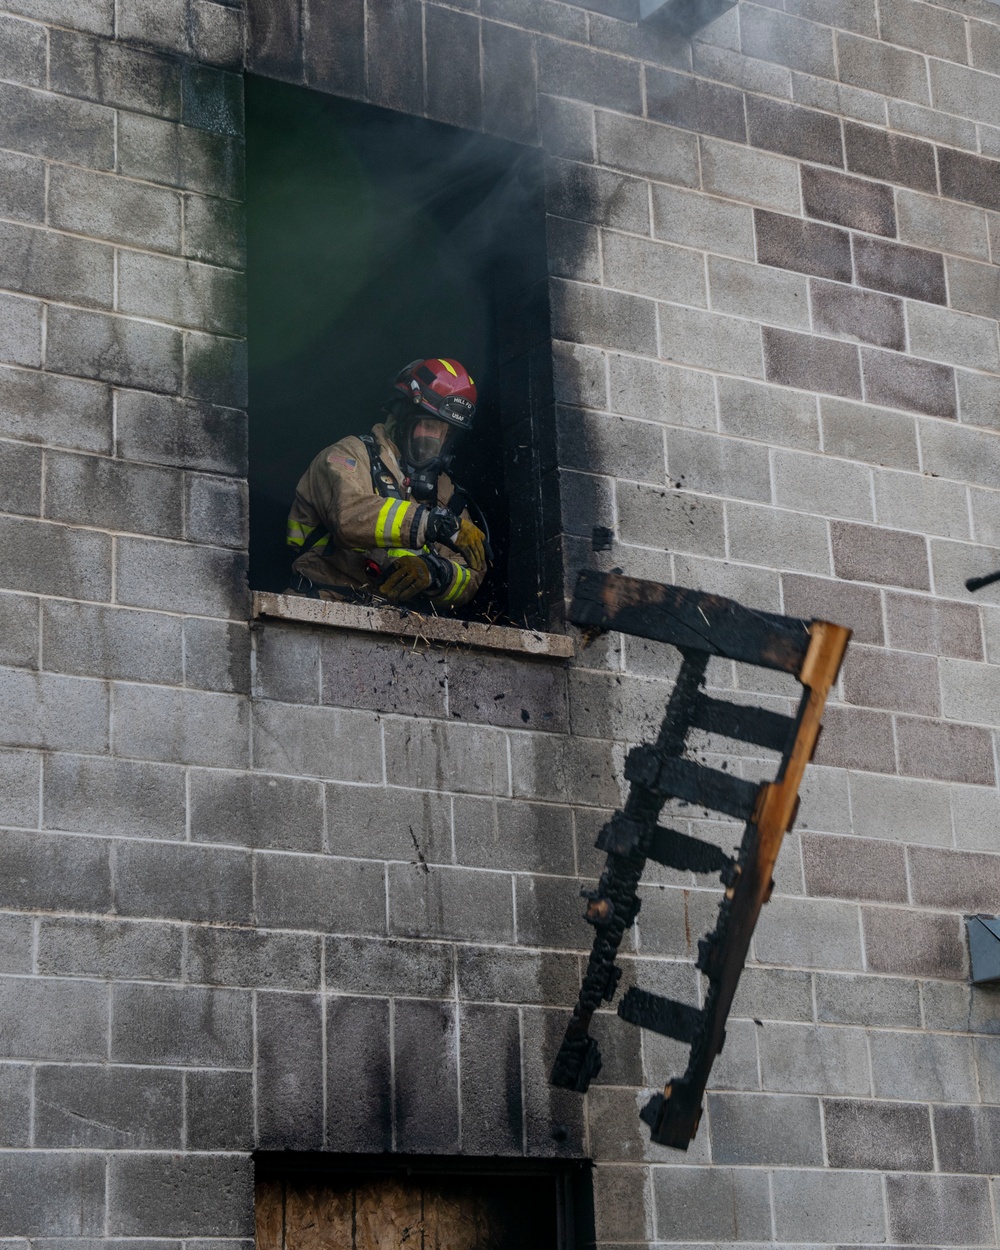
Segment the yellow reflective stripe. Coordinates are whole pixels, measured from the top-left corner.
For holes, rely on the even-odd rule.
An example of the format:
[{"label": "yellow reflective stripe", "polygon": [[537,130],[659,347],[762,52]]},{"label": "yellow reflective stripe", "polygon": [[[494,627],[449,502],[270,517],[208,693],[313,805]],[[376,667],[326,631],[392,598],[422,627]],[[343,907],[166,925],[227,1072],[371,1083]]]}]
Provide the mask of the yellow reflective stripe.
[{"label": "yellow reflective stripe", "polygon": [[291,519],[288,520],[286,540],[287,545],[302,546],[311,533],[315,530],[316,526],[310,526]]},{"label": "yellow reflective stripe", "polygon": [[327,534],[322,537],[313,545],[312,550],[317,553],[325,550],[330,538],[330,534]]},{"label": "yellow reflective stripe", "polygon": [[447,371],[457,378],[457,372],[453,366],[446,360],[439,358],[439,362],[445,367]]},{"label": "yellow reflective stripe", "polygon": [[451,602],[457,599],[464,590],[470,581],[471,575],[468,569],[456,564],[454,566],[456,575],[452,584],[442,598],[444,602]]},{"label": "yellow reflective stripe", "polygon": [[387,499],[383,504],[378,514],[375,526],[375,535],[376,545],[380,547],[388,547],[390,543],[386,536],[386,527],[393,512],[398,507],[400,500]]},{"label": "yellow reflective stripe", "polygon": [[396,548],[389,548],[386,553],[389,557],[398,558],[414,555],[414,551],[410,549]]},{"label": "yellow reflective stripe", "polygon": [[402,527],[413,504],[406,502],[401,502],[400,505],[393,518],[391,533],[391,541],[396,544],[400,539]]}]

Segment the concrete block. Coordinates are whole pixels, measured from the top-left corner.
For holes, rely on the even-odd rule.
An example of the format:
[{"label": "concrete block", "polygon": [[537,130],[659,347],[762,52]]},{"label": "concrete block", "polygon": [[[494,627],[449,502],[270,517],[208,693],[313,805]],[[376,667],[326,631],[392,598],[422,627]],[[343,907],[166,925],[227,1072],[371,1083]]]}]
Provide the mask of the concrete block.
[{"label": "concrete block", "polygon": [[897,229],[893,192],[888,186],[855,178],[830,170],[803,165],[801,169],[803,203],[807,216],[838,225],[888,237],[895,237]]},{"label": "concrete block", "polygon": [[[105,1061],[108,1056],[108,988],[102,983],[45,978],[2,978],[0,982],[0,1005],[3,1013],[0,1025],[0,1054],[5,1058],[19,1058],[88,1061]],[[0,1194],[10,1192],[0,1180]],[[72,1017],[73,1029],[67,1031],[66,1022]],[[11,1223],[3,1223],[2,1227],[11,1228]]]},{"label": "concrete block", "polygon": [[[481,24],[477,16],[436,9],[425,15],[426,46],[425,59],[425,100],[428,115],[474,130],[482,128]],[[465,64],[471,72],[457,81],[451,70],[455,64]]]},{"label": "concrete block", "polygon": [[175,611],[220,617],[235,616],[245,618],[247,594],[245,553],[219,548],[125,537],[117,541],[117,600],[127,606],[161,608],[164,602],[170,602]]},{"label": "concrete block", "polygon": [[[663,432],[659,425],[568,408],[560,405],[556,410],[557,453],[561,464],[578,471],[605,474],[611,477],[648,481],[661,485],[665,476]],[[506,709],[495,708],[501,716]]]},{"label": "concrete block", "polygon": [[909,416],[887,410],[824,397],[820,400],[825,450],[831,454],[878,465],[915,470],[919,467],[915,419]]},{"label": "concrete block", "polygon": [[655,237],[691,247],[702,247],[718,254],[752,261],[754,257],[753,215],[751,208],[731,203],[724,199],[654,184],[652,188],[653,232]]},{"label": "concrete block", "polygon": [[857,1024],[871,1027],[906,1028],[919,1028],[921,1023],[919,988],[916,981],[893,978],[831,974],[818,974],[814,977],[817,1019],[822,1023]]},{"label": "concrete block", "polygon": [[995,833],[997,818],[1000,813],[1000,799],[994,790],[978,786],[956,786],[950,788],[955,844],[959,849],[989,851],[995,849]]},{"label": "concrete block", "polygon": [[37,301],[3,294],[0,298],[0,333],[2,337],[1,353],[5,362],[38,368],[42,363],[42,317],[43,305]]},{"label": "concrete block", "polygon": [[[517,903],[517,933],[519,942],[535,947],[582,951],[589,950],[593,940],[583,921],[579,879],[536,876],[516,877]],[[677,932],[675,924],[671,932]]]},{"label": "concrete block", "polygon": [[617,493],[620,538],[624,542],[657,548],[692,552],[698,554],[722,557],[725,553],[724,510],[721,502],[673,491],[668,492],[630,483],[617,483]]},{"label": "concrete block", "polygon": [[930,80],[936,108],[994,126],[1000,125],[1000,109],[990,90],[993,75],[936,59],[930,65]]},{"label": "concrete block", "polygon": [[44,28],[33,23],[5,17],[0,25],[0,38],[4,44],[6,64],[5,75],[8,80],[32,87],[44,88],[46,84],[46,32]]},{"label": "concrete block", "polygon": [[912,0],[888,0],[881,21],[882,39],[950,61],[966,63],[968,54],[965,25],[961,15],[943,10],[928,10]]},{"label": "concrete block", "polygon": [[18,1150],[0,1154],[0,1226],[17,1235],[60,1238],[75,1237],[101,1237],[105,1218],[105,1159],[97,1154]]},{"label": "concrete block", "polygon": [[[930,545],[937,594],[955,598],[964,597],[967,593],[964,582],[971,576],[977,576],[994,569],[1000,564],[1000,551],[993,548],[961,542],[953,542],[945,539],[931,538]],[[994,585],[986,588],[976,596],[984,606],[1000,601]]]},{"label": "concrete block", "polygon": [[999,290],[995,266],[949,257],[946,259],[949,287],[949,299],[952,307],[983,317],[991,317],[996,313]]},{"label": "concrete block", "polygon": [[594,226],[560,217],[548,216],[546,222],[546,235],[549,272],[555,276],[587,282],[600,283],[600,256],[599,229]]},{"label": "concrete block", "polygon": [[817,405],[814,397],[731,378],[718,378],[717,383],[718,391],[720,428],[722,432],[771,444],[819,450]]},{"label": "concrete block", "polygon": [[916,596],[888,593],[886,597],[886,617],[889,645],[901,649],[976,661],[983,658],[983,647],[978,610],[970,605],[923,598]]},{"label": "concrete block", "polygon": [[251,694],[250,633],[248,626],[238,622],[221,622],[189,617],[184,622],[184,652],[185,682],[187,686],[224,693],[234,693],[247,695]]},{"label": "concrete block", "polygon": [[45,182],[45,166],[43,161],[12,152],[4,152],[0,158],[0,210],[5,218],[38,224],[44,220]]},{"label": "concrete block", "polygon": [[633,351],[652,357],[656,355],[656,305],[650,300],[618,292],[592,288],[559,280],[553,284],[552,323],[554,337],[608,348]]},{"label": "concrete block", "polygon": [[956,1173],[995,1173],[1000,1165],[1000,1109],[993,1107],[938,1106],[934,1108],[934,1133],[941,1170]]},{"label": "concrete block", "polygon": [[765,376],[769,382],[856,399],[863,398],[857,348],[852,345],[764,326],[763,337]]},{"label": "concrete block", "polygon": [[405,1152],[454,1153],[459,1145],[458,1025],[453,1004],[401,999],[395,1003],[393,1037],[395,1068],[394,1111],[396,1145]]},{"label": "concrete block", "polygon": [[183,254],[192,259],[240,269],[245,263],[245,228],[244,215],[238,203],[205,195],[185,194],[183,198],[184,231]]},{"label": "concrete block", "polygon": [[993,1106],[1000,1104],[1000,1041],[996,1038],[984,1038],[976,1037],[973,1042],[975,1059],[979,1081],[980,1096],[983,1103]]},{"label": "concrete block", "polygon": [[99,1066],[58,1065],[38,1067],[35,1080],[35,1145],[43,1148],[76,1149],[177,1149],[181,1144],[182,1116],[182,1076],[179,1072],[151,1069]]},{"label": "concrete block", "polygon": [[284,777],[213,770],[191,769],[190,774],[190,836],[195,841],[228,843],[264,849],[319,851],[323,845],[324,807],[321,783]]},{"label": "concrete block", "polygon": [[983,159],[979,156],[942,148],[940,154],[941,192],[947,197],[978,205],[995,211],[1000,208],[1000,201],[995,184],[995,161]]},{"label": "concrete block", "polygon": [[818,518],[739,503],[726,502],[729,539],[729,553],[731,557],[751,563],[809,573],[830,574],[829,544],[826,523]]},{"label": "concrete block", "polygon": [[178,1236],[241,1237],[252,1236],[253,1196],[252,1163],[248,1155],[199,1153],[169,1155],[154,1153],[123,1153],[113,1157],[109,1167],[108,1198],[108,1226],[112,1236]]},{"label": "concrete block", "polygon": [[523,801],[511,802],[458,797],[454,801],[454,832],[456,861],[466,866],[550,873],[569,876],[575,872],[572,809],[549,804],[535,804]]},{"label": "concrete block", "polygon": [[189,331],[185,336],[184,394],[189,397],[233,408],[245,408],[247,403],[247,350],[246,341],[209,335]]},{"label": "concrete block", "polygon": [[936,253],[880,239],[855,235],[853,243],[856,282],[863,286],[920,301],[944,305],[947,301],[943,257]]},{"label": "concrete block", "polygon": [[179,925],[106,919],[54,917],[43,919],[39,928],[37,962],[38,971],[44,975],[81,976],[112,980],[180,980],[183,932]]},{"label": "concrete block", "polygon": [[255,1017],[255,1083],[257,1121],[256,1138],[265,1149],[316,1149],[323,1144],[324,1111],[323,1054],[323,1004],[320,995],[257,993]]},{"label": "concrete block", "polygon": [[510,735],[511,765],[514,797],[519,798],[535,798],[547,801],[568,802],[605,808],[617,806],[621,797],[615,774],[614,748],[611,743],[591,739],[516,733]]},{"label": "concrete block", "polygon": [[115,901],[119,914],[222,923],[248,923],[253,913],[250,855],[241,851],[163,843],[131,842],[117,845],[115,859]]},{"label": "concrete block", "polygon": [[950,364],[964,365],[971,368],[996,372],[1000,371],[1000,349],[996,320],[972,316],[922,304],[907,303],[907,317],[911,352]]},{"label": "concrete block", "polygon": [[538,81],[540,93],[580,100],[623,113],[639,114],[643,112],[639,66],[609,55],[580,46],[543,38],[538,41]]},{"label": "concrete block", "polygon": [[937,721],[897,718],[897,739],[901,774],[993,786],[995,774],[989,734],[986,729]]},{"label": "concrete block", "polygon": [[50,218],[53,225],[72,232],[158,251],[178,252],[180,248],[180,197],[172,191],[67,167],[53,169],[49,195]]},{"label": "concrete block", "polygon": [[746,123],[742,93],[725,86],[656,67],[648,71],[646,77],[647,109],[650,116],[661,122],[740,143],[746,142]]},{"label": "concrete block", "polygon": [[[784,66],[751,59],[729,48],[695,40],[691,45],[694,73],[716,82],[724,82],[751,92],[783,98],[792,98],[791,73]],[[676,36],[678,43],[683,44],[683,40]]]},{"label": "concrete block", "polygon": [[47,363],[54,370],[118,384],[168,392],[179,390],[181,375],[181,335],[173,329],[151,323],[53,307],[48,317]]},{"label": "concrete block", "polygon": [[457,724],[433,723],[422,727],[419,734],[405,721],[390,720],[385,723],[386,770],[389,783],[425,789],[440,787],[447,778],[447,789],[461,793],[474,793],[503,796],[510,793],[505,735],[489,728]]},{"label": "concrete block", "polygon": [[809,73],[831,78],[835,77],[834,33],[830,28],[762,8],[750,6],[740,23],[741,49],[745,55],[779,63]]},{"label": "concrete block", "polygon": [[666,424],[705,429],[715,429],[715,398],[710,378],[701,373],[660,364],[639,358],[610,354],[608,358],[608,384],[611,399],[598,405],[626,415]]},{"label": "concrete block", "polygon": [[33,674],[8,669],[0,671],[0,685],[6,708],[5,722],[0,730],[3,745],[75,751],[86,750],[93,752],[106,751],[108,742],[108,695],[104,683],[82,679],[45,674]]},{"label": "concrete block", "polygon": [[57,754],[46,757],[44,769],[44,827],[82,833],[94,833],[111,836],[183,839],[185,835],[185,777],[181,768],[97,757]]},{"label": "concrete block", "polygon": [[249,709],[245,701],[234,696],[118,683],[115,688],[114,744],[117,753],[135,758],[235,768],[247,767],[249,750]]},{"label": "concrete block", "polygon": [[345,997],[329,997],[326,1006],[327,1037],[331,1040],[327,1050],[328,1143],[331,1148],[377,1151],[390,1149],[392,1142],[392,1057],[390,1053],[390,1003],[384,999]]},{"label": "concrete block", "polygon": [[868,1057],[864,1032],[858,1029],[785,1023],[769,1023],[759,1030],[758,1043],[760,1048],[762,1081],[765,1090],[801,1093],[819,1093],[868,1096],[870,1088]]},{"label": "concrete block", "polygon": [[42,757],[34,752],[15,750],[0,750],[0,825],[11,827],[36,828],[39,821],[40,799],[40,768]]},{"label": "concrete block", "polygon": [[993,906],[1000,881],[1000,856],[930,848],[912,848],[908,853],[913,901],[919,905],[969,912],[985,913]]},{"label": "concrete block", "polygon": [[886,125],[887,103],[885,98],[868,91],[792,70],[792,95],[795,100],[808,107],[817,108],[876,126]]},{"label": "concrete block", "polygon": [[0,1126],[0,1143],[5,1147],[23,1148],[30,1145],[31,1133],[31,1102],[32,1068],[27,1065],[4,1064],[0,1070],[0,1110],[3,1114],[2,1126]]},{"label": "concrete block", "polygon": [[185,1073],[185,1145],[189,1151],[247,1151],[254,1145],[253,1086],[252,1073],[243,1072],[202,1070]]},{"label": "concrete block", "polygon": [[833,521],[830,527],[834,569],[837,576],[845,579],[881,583],[923,590],[930,589],[926,545],[922,536]]},{"label": "concrete block", "polygon": [[[141,51],[124,43],[103,41],[75,31],[57,29],[52,31],[50,44],[49,89],[64,95],[78,97],[106,105],[167,118],[180,116],[181,107],[181,67],[166,58]],[[118,31],[127,38],[127,31]]]},{"label": "concrete block", "polygon": [[232,69],[242,66],[244,55],[244,35],[243,14],[216,3],[212,0],[197,0],[192,13],[194,26],[191,36],[192,47],[198,60]]},{"label": "concrete block", "polygon": [[103,106],[10,84],[0,86],[0,142],[5,148],[58,161],[66,161],[99,169],[112,169],[114,164],[114,110]]},{"label": "concrete block", "polygon": [[649,213],[648,184],[636,178],[587,165],[554,159],[548,166],[546,187],[546,205],[549,213],[562,218],[649,235]]},{"label": "concrete block", "polygon": [[102,244],[9,222],[0,225],[0,241],[3,245],[3,255],[0,261],[0,278],[7,289],[28,295],[72,301],[83,306],[109,308],[113,301],[113,249]]},{"label": "concrete block", "polygon": [[451,799],[428,791],[421,793],[395,788],[329,785],[326,789],[327,847],[334,854],[402,861],[415,864],[451,864],[453,859]]},{"label": "concrete block", "polygon": [[538,99],[538,120],[542,146],[547,155],[592,163],[595,158],[594,109],[579,102],[541,95]]},{"label": "concrete block", "polygon": [[393,936],[417,938],[445,938],[481,942],[511,943],[514,936],[514,909],[511,879],[508,874],[455,868],[428,869],[420,865],[390,864],[387,869],[388,887],[389,931]]},{"label": "concrete block", "polygon": [[[416,651],[399,641],[356,634],[337,633],[318,639],[322,666],[321,701],[340,707],[444,718],[446,705],[447,669],[444,653],[436,651]],[[280,646],[288,647],[291,641],[285,629],[277,637]],[[312,678],[308,658],[302,666],[304,681]]]},{"label": "concrete block", "polygon": [[671,431],[667,440],[669,477],[684,489],[732,498],[746,499],[770,503],[771,497],[769,458],[766,450],[746,443],[692,431]]},{"label": "concrete block", "polygon": [[386,933],[386,892],[383,864],[330,858],[258,851],[256,858],[255,898],[257,922],[272,928],[306,929],[322,932]]},{"label": "concrete block", "polygon": [[581,1099],[572,1092],[553,1088],[548,1079],[555,1056],[565,1031],[566,1021],[565,1010],[528,1009],[522,1010],[522,1064],[527,1152],[534,1157],[573,1157],[582,1154],[585,1130],[584,1110]]},{"label": "concrete block", "polygon": [[[324,779],[377,783],[382,780],[381,727],[373,713],[327,708],[306,708],[276,703],[262,702],[255,707],[254,768],[288,774],[310,775]],[[330,751],[330,742],[337,742],[337,751]]]},{"label": "concrete block", "polygon": [[[537,63],[534,39],[526,32],[493,22],[484,22],[481,27],[482,35],[483,105],[484,127],[487,131],[515,141],[534,144],[538,141]],[[363,26],[363,5],[358,5],[357,10]]]},{"label": "concrete block", "polygon": [[[354,994],[386,994],[396,997],[444,998],[452,995],[454,987],[453,946],[442,944],[329,935],[325,940],[326,989]],[[499,951],[490,950],[489,955],[502,955]]]},{"label": "concrete block", "polygon": [[215,1068],[222,1067],[247,1068],[251,1066],[252,1049],[250,993],[242,990],[193,987],[175,987],[118,983],[112,990],[111,1058],[115,1062]]},{"label": "concrete block", "polygon": [[189,125],[214,133],[242,137],[244,133],[243,75],[189,62],[184,65],[183,100],[182,120]]},{"label": "concrete block", "polygon": [[[592,1085],[588,1097],[588,1126],[592,1152],[604,1163],[673,1162],[670,1148],[661,1147],[650,1140],[639,1118],[639,1112],[649,1098],[649,1092],[637,1089]],[[708,1161],[707,1137],[706,1133],[690,1146],[686,1160],[699,1163]]]},{"label": "concrete block", "polygon": [[798,829],[832,833],[852,833],[852,824],[848,791],[847,778],[839,769],[819,767],[814,763],[807,771],[804,779],[800,786],[800,808],[796,823]]},{"label": "concrete block", "polygon": [[809,973],[782,969],[760,968],[750,964],[742,973],[732,1009],[733,1016],[754,1019],[813,1022],[812,979]]},{"label": "concrete block", "polygon": [[320,632],[315,630],[298,629],[290,630],[279,625],[261,621],[255,624],[252,634],[254,657],[253,688],[255,696],[262,699],[289,703],[316,704],[320,703]]},{"label": "concrete block", "polygon": [[868,470],[860,466],[833,459],[790,452],[775,452],[772,457],[775,504],[782,507],[844,518],[869,521],[873,519],[870,475]]},{"label": "concrete block", "polygon": [[650,1171],[645,1168],[613,1166],[602,1162],[595,1170],[593,1182],[595,1197],[595,1224],[597,1235],[602,1242],[647,1241],[651,1234],[651,1205],[649,1195]]},{"label": "concrete block", "polygon": [[920,435],[925,471],[943,477],[995,489],[1000,487],[1000,472],[995,471],[990,463],[984,459],[994,447],[995,440],[991,435],[972,429],[943,427],[939,422],[922,422],[920,426]]},{"label": "concrete block", "polygon": [[762,915],[755,934],[755,957],[763,962],[802,967],[849,969],[862,967],[861,944],[857,907],[845,902],[825,902],[776,896]]},{"label": "concrete block", "polygon": [[662,359],[759,378],[764,377],[760,327],[747,321],[710,312],[702,312],[667,304],[658,304],[657,311],[659,334],[659,354]]},{"label": "concrete block", "polygon": [[933,1177],[898,1175],[886,1178],[889,1237],[901,1241],[913,1241],[921,1237],[942,1245],[970,1245],[987,1243],[994,1236],[988,1184],[985,1178]]},{"label": "concrete block", "polygon": [[792,1242],[811,1242],[823,1237],[843,1242],[881,1244],[885,1236],[885,1217],[880,1178],[876,1174],[860,1172],[806,1171],[783,1170],[773,1174],[773,1198],[777,1238]]},{"label": "concrete block", "polygon": [[744,1236],[767,1241],[771,1235],[770,1199],[767,1174],[763,1171],[726,1167],[701,1168],[657,1167],[651,1171],[655,1205],[656,1235],[658,1239],[697,1241],[723,1239],[731,1235],[734,1220]]},{"label": "concrete block", "polygon": [[[980,150],[974,123],[940,111],[913,104],[893,100],[886,102],[890,127],[944,144],[974,152]],[[983,152],[987,155],[993,155],[988,140],[984,139]],[[983,127],[984,134],[992,133]]]},{"label": "concrete block", "polygon": [[927,81],[926,65],[923,58],[915,53],[872,40],[864,39],[838,31],[837,40],[838,62],[838,77],[844,82],[924,105],[931,104]]},{"label": "concrete block", "polygon": [[193,541],[240,549],[246,549],[249,533],[247,487],[243,482],[199,475],[188,475],[186,483],[185,537]]},{"label": "concrete block", "polygon": [[709,138],[701,138],[701,148],[703,187],[706,191],[780,212],[799,213],[801,205],[797,163],[786,158]]},{"label": "concrete block", "polygon": [[320,944],[318,938],[303,934],[290,934],[253,930],[199,926],[190,930],[185,958],[185,979],[191,982],[214,985],[277,988],[301,991],[318,989],[320,980]]},{"label": "concrete block", "polygon": [[[122,113],[119,120],[118,139],[118,172],[133,178],[233,200],[240,199],[245,175],[244,147],[239,140],[135,113]],[[226,253],[227,241],[221,237],[215,246],[222,249],[217,263],[240,266],[238,256]],[[221,224],[235,205],[220,204],[216,210]],[[227,285],[234,281],[231,275],[220,275],[220,280]],[[185,221],[186,243],[193,243]],[[195,208],[195,215],[200,218],[204,211],[200,206]],[[185,196],[185,210],[191,205]]]},{"label": "concrete block", "polygon": [[237,335],[245,333],[243,305],[245,301],[245,286],[242,274],[189,261],[135,252],[123,252],[119,260],[118,277],[119,311],[217,333]]},{"label": "concrete block", "polygon": [[6,667],[20,667],[33,669],[38,667],[40,651],[39,611],[40,602],[37,598],[13,594],[0,593],[0,664]]},{"label": "concrete block", "polygon": [[[459,996],[463,1001],[498,1002],[570,1006],[575,1002],[579,987],[579,962],[576,956],[546,952],[474,947],[456,947]],[[447,985],[450,992],[450,965]]]},{"label": "concrete block", "polygon": [[42,630],[46,667],[75,674],[171,683],[180,683],[183,673],[180,619],[157,613],[132,611],[54,600],[42,602]]},{"label": "concrete block", "polygon": [[806,329],[809,324],[807,285],[804,279],[787,272],[709,255],[707,260],[712,309],[748,317],[791,328]]},{"label": "concrete block", "polygon": [[177,471],[129,464],[103,457],[50,453],[47,458],[46,488],[46,514],[56,520],[108,529],[180,538],[182,523],[182,479]]},{"label": "concrete block", "polygon": [[555,397],[557,401],[580,407],[604,410],[608,409],[608,388],[604,353],[577,344],[553,343],[553,364]]},{"label": "concrete block", "polygon": [[867,969],[877,972],[960,980],[966,976],[966,956],[964,932],[960,917],[943,913],[913,912],[895,909],[867,907],[862,909]]},{"label": "concrete block", "polygon": [[751,145],[800,159],[840,167],[844,165],[843,143],[840,120],[826,113],[804,109],[799,106],[748,94],[746,105],[748,137]]},{"label": "concrete block", "polygon": [[642,295],[697,307],[706,307],[705,273],[703,256],[693,251],[646,239],[604,230],[602,234],[603,250],[604,280],[607,285]]},{"label": "concrete block", "polygon": [[858,900],[867,899],[884,902],[908,902],[906,863],[903,848],[886,842],[838,838],[823,834],[802,837],[802,850],[807,894],[814,896]]},{"label": "concrete block", "polygon": [[880,645],[884,642],[882,620],[881,597],[877,591],[870,588],[843,584],[834,580],[813,578],[787,573],[782,579],[784,612],[788,615],[809,619],[813,618],[831,620],[847,625],[853,630],[855,643],[869,643]]},{"label": "concrete block", "polygon": [[937,663],[935,659],[910,653],[854,647],[842,671],[844,698],[848,703],[864,706],[877,707],[929,716],[940,715],[940,699],[937,680]]},{"label": "concrete block", "polygon": [[0,431],[5,436],[32,442],[52,443],[82,450],[111,451],[111,391],[102,385],[45,374],[0,367]]},{"label": "concrete block", "polygon": [[823,1148],[819,1100],[815,1098],[756,1094],[709,1094],[707,1102],[712,1144],[712,1159],[714,1164],[800,1166],[822,1166]]},{"label": "concrete block", "polygon": [[906,346],[906,331],[902,301],[892,296],[859,290],[837,284],[812,280],[810,286],[814,329],[819,332],[870,344],[901,352]]},{"label": "concrete block", "polygon": [[986,213],[981,209],[970,207],[931,196],[900,190],[897,194],[899,237],[903,242],[986,261],[990,257]]},{"label": "concrete block", "polygon": [[152,3],[148,0],[120,0],[118,18],[118,32],[120,36],[166,48],[181,53],[188,51],[188,35],[185,8],[181,0],[163,0],[159,3]]},{"label": "concrete block", "polygon": [[855,832],[868,838],[884,838],[892,841],[942,846],[951,844],[951,823],[947,787],[932,781],[884,776],[865,772],[850,774],[851,802]]},{"label": "concrete block", "polygon": [[696,137],[652,122],[598,109],[595,114],[597,158],[601,166],[618,169],[653,181],[691,187],[698,187],[698,147]]},{"label": "concrete block", "polygon": [[941,683],[945,716],[951,719],[976,722],[989,725],[994,722],[989,698],[998,690],[995,666],[987,666],[971,661],[955,659],[943,659],[941,663]]},{"label": "concrete block", "polygon": [[823,1104],[825,1133],[830,1167],[853,1168],[875,1171],[886,1169],[909,1172],[932,1171],[934,1167],[933,1148],[931,1139],[929,1109],[926,1105],[825,1099]]}]

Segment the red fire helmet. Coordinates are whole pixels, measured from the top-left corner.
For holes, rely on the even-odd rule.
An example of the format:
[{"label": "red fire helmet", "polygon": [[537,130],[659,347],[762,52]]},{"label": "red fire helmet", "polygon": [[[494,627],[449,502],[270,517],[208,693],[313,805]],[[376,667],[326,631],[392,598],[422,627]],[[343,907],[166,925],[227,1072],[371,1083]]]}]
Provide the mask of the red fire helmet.
[{"label": "red fire helmet", "polygon": [[470,430],[475,416],[477,396],[475,384],[465,368],[458,361],[442,358],[411,361],[396,377],[394,386],[420,407],[452,425],[464,430]]}]

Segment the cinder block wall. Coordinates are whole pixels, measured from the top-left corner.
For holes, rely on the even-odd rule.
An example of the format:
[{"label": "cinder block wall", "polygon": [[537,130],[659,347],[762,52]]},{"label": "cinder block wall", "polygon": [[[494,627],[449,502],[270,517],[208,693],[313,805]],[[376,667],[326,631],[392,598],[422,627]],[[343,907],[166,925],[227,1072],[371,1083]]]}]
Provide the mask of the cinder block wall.
[{"label": "cinder block wall", "polygon": [[[252,1234],[252,1148],[592,1156],[600,1243],[998,1245],[991,1177],[1000,1171],[1000,998],[968,987],[962,913],[1000,910],[996,726],[1000,694],[998,591],[970,600],[962,579],[1000,565],[998,271],[1000,214],[1000,7],[989,0],[745,0],[690,44],[635,27],[627,0],[458,0],[452,5],[399,0],[257,0],[251,11],[210,0],[7,0],[0,21],[0,427],[3,708],[0,726],[0,1235],[11,1250],[124,1238],[131,1250],[236,1250]],[[604,641],[568,667],[393,643],[282,624],[247,629],[240,70],[252,70],[544,147],[549,159],[552,292],[567,571],[592,562],[733,594],[752,605],[850,623],[856,638],[743,986],[699,1137],[687,1155],[650,1147],[636,1109],[685,1055],[609,1017],[600,1023],[606,1069],[585,1102],[545,1084],[588,941],[576,890],[597,871],[593,834],[616,802],[623,752],[660,718],[674,662],[663,649]],[[626,978],[693,997],[693,952],[716,901],[703,882],[666,875],[646,891]],[[782,708],[788,691],[749,672],[719,665],[710,680]],[[612,552],[589,551],[593,524],[616,531]]]}]

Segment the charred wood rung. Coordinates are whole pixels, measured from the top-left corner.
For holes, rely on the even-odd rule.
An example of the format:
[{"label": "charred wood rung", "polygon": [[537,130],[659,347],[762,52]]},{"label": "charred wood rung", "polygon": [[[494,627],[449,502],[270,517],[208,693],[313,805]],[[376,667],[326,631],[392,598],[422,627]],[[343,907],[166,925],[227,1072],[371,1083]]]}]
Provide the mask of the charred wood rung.
[{"label": "charred wood rung", "polygon": [[[654,639],[678,646],[683,659],[656,742],[632,749],[625,764],[630,791],[624,809],[613,814],[596,841],[608,856],[596,890],[586,891],[586,917],[595,927],[594,943],[578,1000],[550,1076],[553,1084],[584,1093],[601,1068],[600,1051],[588,1031],[595,1010],[614,997],[620,971],[614,964],[622,938],[639,911],[638,887],[648,859],[685,872],[718,873],[725,887],[716,927],[699,941],[698,965],[709,982],[701,1010],[633,987],[624,995],[617,1012],[625,1020],[692,1045],[687,1070],[650,1101],[641,1113],[656,1142],[685,1149],[697,1130],[702,1099],[713,1062],[724,1044],[726,1022],[760,910],[771,894],[772,874],[782,839],[795,817],[802,774],[816,746],[825,699],[841,665],[851,631],[840,626],[755,612],[720,597],[620,576],[583,572],[579,577],[570,617],[576,624]],[[701,689],[710,655],[792,673],[803,689],[795,718],[708,697]],[[775,781],[755,783],[682,757],[692,727],[782,752]],[[744,820],[745,827],[737,855],[657,823],[666,800],[677,799]]]}]

